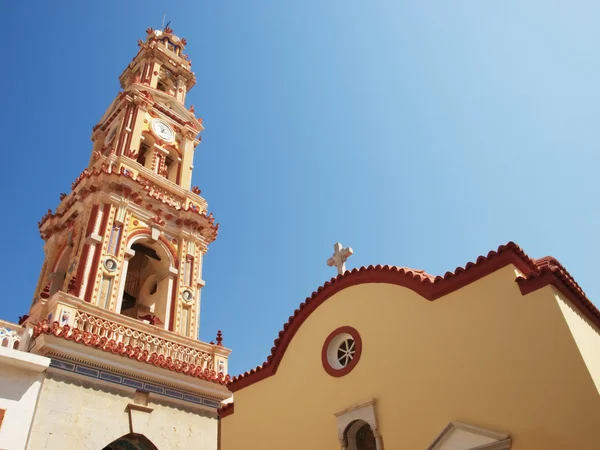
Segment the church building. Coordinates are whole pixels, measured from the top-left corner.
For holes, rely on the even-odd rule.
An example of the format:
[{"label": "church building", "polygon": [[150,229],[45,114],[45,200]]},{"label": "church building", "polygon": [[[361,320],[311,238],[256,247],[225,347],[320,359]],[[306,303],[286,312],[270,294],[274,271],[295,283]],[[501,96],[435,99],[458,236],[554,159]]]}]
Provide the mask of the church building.
[{"label": "church building", "polygon": [[288,318],[263,365],[235,378],[228,374],[229,349],[224,346],[222,332],[215,330],[215,342],[198,341],[203,258],[219,229],[199,188],[191,185],[194,154],[203,127],[193,108],[185,108],[186,95],[196,82],[185,44],[168,26],[161,30],[148,29],[135,57],[120,76],[121,90],[93,130],[90,163],[38,224],[46,254],[29,312],[17,325],[0,320],[0,449],[179,450],[505,450],[591,450],[600,448],[600,313],[566,269],[554,257],[532,258],[513,242],[441,277],[405,267],[372,266],[346,270],[345,264],[353,249],[336,244],[328,265],[337,268],[338,275],[314,291]]},{"label": "church building", "polygon": [[362,450],[501,450],[505,449],[590,450],[599,448],[600,398],[600,314],[565,268],[554,258],[531,259],[512,242],[465,266],[442,276],[433,276],[421,270],[391,266],[372,266],[346,271],[343,262],[353,251],[337,245],[329,264],[338,266],[339,275],[320,287],[297,308],[283,326],[264,365],[233,379],[229,385],[235,401],[221,409],[221,450],[261,449]]}]

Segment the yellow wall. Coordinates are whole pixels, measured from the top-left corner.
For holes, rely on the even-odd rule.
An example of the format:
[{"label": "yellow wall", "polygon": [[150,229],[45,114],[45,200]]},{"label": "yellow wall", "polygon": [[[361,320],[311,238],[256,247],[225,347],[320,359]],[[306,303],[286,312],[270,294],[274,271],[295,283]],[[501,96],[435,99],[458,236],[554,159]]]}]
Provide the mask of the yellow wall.
[{"label": "yellow wall", "polygon": [[[508,433],[513,439],[513,449],[598,449],[598,425],[600,421],[600,399],[555,298],[555,290],[549,286],[522,297],[515,280],[515,270],[509,266],[431,303],[406,288],[385,284],[372,284],[350,287],[329,298],[306,320],[292,340],[276,374],[235,393],[235,413],[222,420],[222,450],[263,449],[327,450],[340,448],[334,414],[351,405],[375,398],[380,432],[387,450],[426,449],[450,421],[457,420],[481,427]],[[354,370],[342,378],[331,377],[324,371],[321,361],[321,346],[331,331],[346,324],[355,327],[362,336],[363,354]]]}]

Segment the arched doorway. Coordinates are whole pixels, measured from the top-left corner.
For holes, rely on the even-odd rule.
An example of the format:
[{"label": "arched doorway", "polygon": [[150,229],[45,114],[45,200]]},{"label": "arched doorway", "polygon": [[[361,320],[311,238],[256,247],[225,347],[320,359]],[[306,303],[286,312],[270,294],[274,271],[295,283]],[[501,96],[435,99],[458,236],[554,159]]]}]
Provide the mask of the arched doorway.
[{"label": "arched doorway", "polygon": [[362,420],[356,420],[348,425],[344,434],[345,441],[346,441],[348,450],[377,450],[377,446],[375,437],[370,425],[366,422]]},{"label": "arched doorway", "polygon": [[114,441],[101,450],[158,450],[158,448],[149,440],[143,435],[136,434],[130,433]]},{"label": "arched doorway", "polygon": [[120,308],[120,313],[136,319],[147,320],[154,325],[161,326],[167,321],[167,316],[172,290],[172,275],[170,271],[171,264],[168,253],[160,243],[149,238],[143,238],[134,242],[130,247],[134,254],[128,261]]}]

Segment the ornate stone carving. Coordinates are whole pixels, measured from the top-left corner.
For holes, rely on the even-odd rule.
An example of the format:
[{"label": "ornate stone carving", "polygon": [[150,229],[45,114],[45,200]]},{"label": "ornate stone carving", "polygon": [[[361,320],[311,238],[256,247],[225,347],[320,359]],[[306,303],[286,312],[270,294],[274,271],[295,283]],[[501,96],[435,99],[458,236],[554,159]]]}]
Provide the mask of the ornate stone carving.
[{"label": "ornate stone carving", "polygon": [[50,283],[48,283],[44,288],[42,292],[40,293],[40,297],[43,299],[48,299],[50,296]]},{"label": "ornate stone carving", "polygon": [[67,292],[72,295],[77,295],[77,280],[75,276],[73,276],[70,280],[68,284]]}]

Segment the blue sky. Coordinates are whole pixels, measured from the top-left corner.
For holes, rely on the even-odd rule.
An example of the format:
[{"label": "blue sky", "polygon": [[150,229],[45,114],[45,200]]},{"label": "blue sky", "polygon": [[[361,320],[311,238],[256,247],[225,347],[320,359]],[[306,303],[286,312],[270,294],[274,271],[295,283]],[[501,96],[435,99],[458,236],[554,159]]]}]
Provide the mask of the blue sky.
[{"label": "blue sky", "polygon": [[0,229],[4,239],[0,278],[3,287],[0,317],[13,321],[28,310],[44,255],[36,224],[48,208],[54,208],[90,159],[90,132],[119,90],[118,77],[137,51],[137,43],[148,26],[159,27],[166,8],[176,34],[186,39],[198,82],[187,98],[207,127],[195,159],[194,183],[200,186],[220,226],[219,237],[205,257],[200,338],[209,341],[222,328],[226,345],[233,349],[229,370],[236,375],[263,362],[285,320],[304,299],[336,273],[324,264],[337,240],[354,248],[349,268],[372,264],[403,265],[441,275],[512,239],[532,257],[554,255],[566,266],[594,302],[600,294],[595,255],[600,252],[598,121],[600,117],[599,3],[591,1],[383,1],[259,0],[143,2],[10,1],[4,5],[5,68],[1,73],[4,172],[0,180],[3,211]]}]

